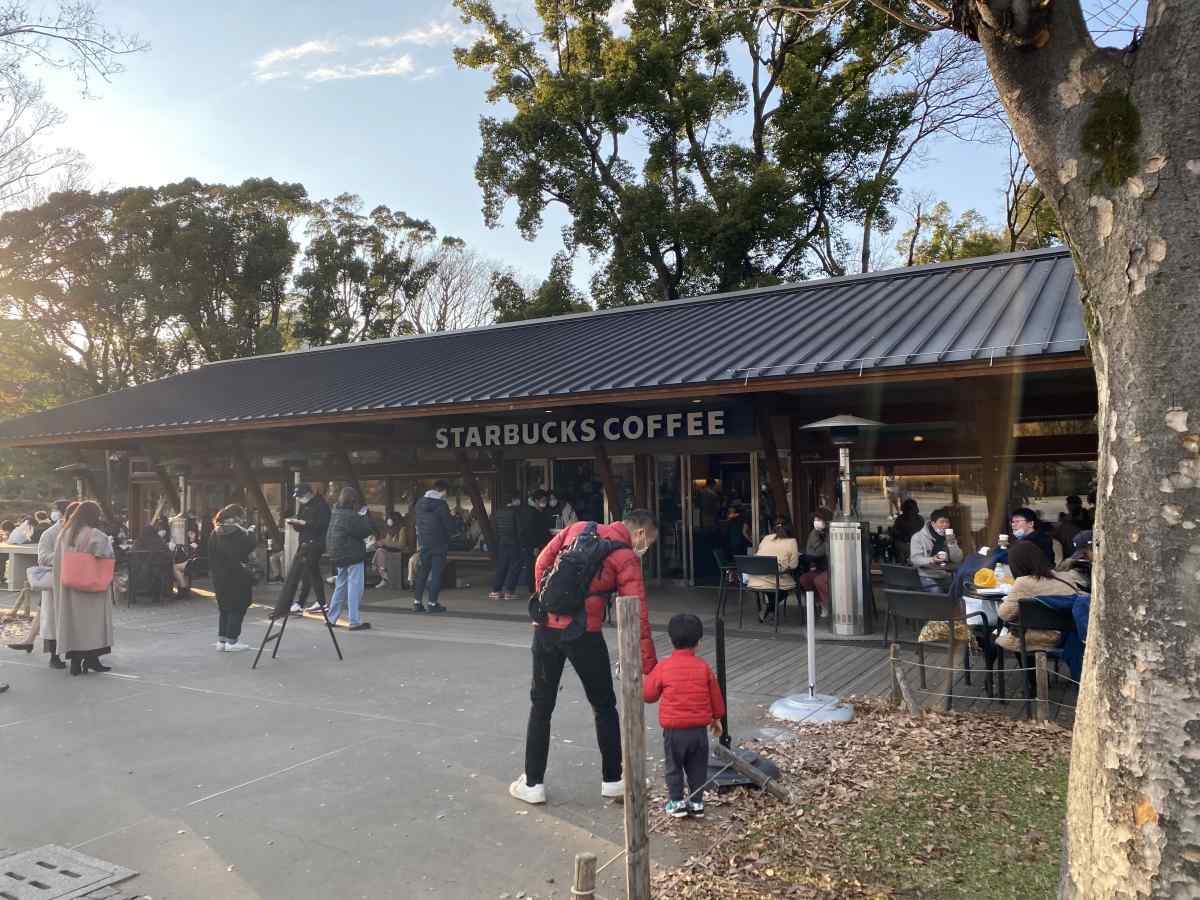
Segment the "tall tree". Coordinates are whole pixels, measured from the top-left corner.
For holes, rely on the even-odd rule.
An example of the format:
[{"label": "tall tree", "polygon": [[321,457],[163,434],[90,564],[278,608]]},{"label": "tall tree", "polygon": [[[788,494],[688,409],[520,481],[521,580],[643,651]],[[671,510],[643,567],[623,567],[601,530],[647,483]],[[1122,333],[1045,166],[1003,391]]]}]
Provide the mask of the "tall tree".
[{"label": "tall tree", "polygon": [[572,261],[567,254],[560,252],[554,256],[549,275],[538,285],[531,287],[524,286],[513,273],[496,273],[493,277],[492,287],[493,291],[492,302],[496,315],[496,321],[502,323],[551,317],[560,315],[590,311],[591,307],[575,287],[572,280]]},{"label": "tall tree", "polygon": [[[1100,443],[1096,573],[1088,647],[1073,740],[1064,870],[1059,897],[1096,899],[1195,897],[1200,874],[1200,668],[1196,663],[1200,608],[1200,368],[1194,364],[1200,337],[1200,270],[1193,258],[1200,241],[1200,106],[1194,95],[1200,76],[1200,4],[1190,0],[1146,0],[1144,21],[1125,48],[1097,46],[1080,0],[876,0],[878,5],[924,29],[954,28],[979,41],[1010,122],[1059,222],[1076,265],[1098,386]],[[847,3],[822,1],[769,3],[806,21],[847,11]],[[720,0],[722,8],[764,5]]]},{"label": "tall tree", "polygon": [[841,224],[860,221],[890,190],[890,175],[879,171],[878,158],[910,125],[914,107],[909,92],[884,85],[874,76],[898,64],[922,36],[895,23],[865,0],[853,3],[860,16],[838,29],[819,28],[796,17],[758,12],[729,16],[698,14],[691,0],[636,0],[624,19],[629,33],[616,34],[608,20],[614,0],[536,0],[540,32],[527,33],[497,13],[491,0],[455,0],[464,18],[484,33],[474,46],[454,51],[459,65],[490,72],[489,101],[512,105],[512,117],[481,119],[482,150],[476,166],[488,225],[498,225],[509,201],[516,201],[518,227],[527,238],[537,234],[548,206],[561,206],[571,218],[563,234],[568,251],[582,248],[605,262],[593,282],[593,294],[602,307],[803,277],[812,271],[842,272]]}]

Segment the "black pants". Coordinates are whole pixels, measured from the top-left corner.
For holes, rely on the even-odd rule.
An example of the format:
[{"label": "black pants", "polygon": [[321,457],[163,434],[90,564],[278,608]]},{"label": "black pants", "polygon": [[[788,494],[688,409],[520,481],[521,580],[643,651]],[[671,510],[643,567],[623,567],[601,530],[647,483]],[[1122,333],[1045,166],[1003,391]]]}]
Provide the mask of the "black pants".
[{"label": "black pants", "polygon": [[527,729],[525,771],[527,785],[534,786],[543,782],[549,751],[552,716],[565,663],[569,660],[582,683],[588,700],[593,707],[597,740],[602,760],[602,781],[613,782],[621,779],[622,771],[619,721],[609,654],[603,635],[598,632],[587,632],[575,639],[563,642],[561,630],[539,627],[535,631],[531,649],[533,666],[530,715]]},{"label": "black pants", "polygon": [[665,773],[670,800],[679,801],[685,798],[684,784],[685,774],[691,802],[703,802],[703,792],[701,788],[708,779],[709,742],[707,728],[698,727],[675,729],[663,729]]},{"label": "black pants", "polygon": [[250,604],[248,600],[244,602],[228,600],[218,596],[219,617],[218,638],[236,643],[240,637],[243,621]]},{"label": "black pants", "polygon": [[512,593],[516,588],[524,559],[522,548],[514,544],[502,544],[497,547],[496,567],[492,588],[493,593],[507,592]]},{"label": "black pants", "polygon": [[304,555],[305,564],[301,574],[301,580],[296,600],[301,606],[305,605],[311,588],[323,606],[326,602],[325,585],[320,566],[320,559],[325,550],[323,545],[311,543],[306,543],[299,548],[298,552]]},{"label": "black pants", "polygon": [[415,583],[415,602],[420,604],[428,586],[429,605],[434,606],[438,605],[443,576],[448,554],[444,551],[435,554],[421,549]]}]

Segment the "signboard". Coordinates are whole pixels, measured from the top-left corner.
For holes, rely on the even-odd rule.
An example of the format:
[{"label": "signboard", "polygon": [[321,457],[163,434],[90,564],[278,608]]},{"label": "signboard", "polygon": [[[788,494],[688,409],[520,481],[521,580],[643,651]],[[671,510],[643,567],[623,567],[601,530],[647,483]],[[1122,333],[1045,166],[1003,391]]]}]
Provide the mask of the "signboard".
[{"label": "signboard", "polygon": [[721,438],[744,434],[747,429],[735,410],[719,408],[684,411],[626,411],[608,414],[573,414],[570,409],[561,416],[548,415],[544,420],[462,423],[436,426],[434,430],[434,444],[437,449],[493,448],[544,445],[582,445],[602,441],[607,442]]}]

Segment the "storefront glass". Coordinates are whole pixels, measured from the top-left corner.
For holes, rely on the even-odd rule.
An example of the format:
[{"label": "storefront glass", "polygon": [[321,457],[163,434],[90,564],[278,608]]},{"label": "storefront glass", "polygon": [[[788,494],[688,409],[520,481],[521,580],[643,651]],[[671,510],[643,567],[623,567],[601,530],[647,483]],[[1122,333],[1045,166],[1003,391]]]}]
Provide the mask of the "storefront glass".
[{"label": "storefront glass", "polygon": [[682,458],[676,455],[656,456],[654,487],[655,513],[659,523],[660,531],[655,558],[655,576],[663,579],[682,580],[687,578],[684,536],[684,513],[681,493],[682,473]]}]

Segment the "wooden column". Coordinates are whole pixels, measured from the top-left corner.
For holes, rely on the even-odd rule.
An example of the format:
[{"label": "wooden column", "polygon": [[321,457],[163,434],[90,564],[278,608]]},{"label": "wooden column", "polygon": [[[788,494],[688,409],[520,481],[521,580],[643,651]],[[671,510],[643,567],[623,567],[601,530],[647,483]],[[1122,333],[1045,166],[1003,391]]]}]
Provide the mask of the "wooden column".
[{"label": "wooden column", "polygon": [[337,448],[337,455],[341,462],[347,484],[357,492],[362,503],[366,504],[366,496],[358,477],[352,460],[348,451],[342,447]]},{"label": "wooden column", "polygon": [[496,545],[495,535],[490,518],[486,509],[483,496],[465,450],[458,450],[455,454],[463,480],[473,504],[473,509],[479,521],[484,538],[494,554],[494,549]]},{"label": "wooden column", "polygon": [[127,505],[129,524],[129,533],[130,539],[134,539],[140,534],[144,521],[142,511],[142,497],[140,485],[135,482],[132,477],[132,459],[126,462],[129,469]]},{"label": "wooden column", "polygon": [[93,496],[101,507],[104,513],[106,520],[110,522],[114,521],[113,513],[108,496],[107,490],[100,490],[99,485],[94,473],[89,470],[81,470],[80,476]]},{"label": "wooden column", "polygon": [[240,441],[235,439],[232,445],[232,455],[236,474],[241,487],[245,495],[255,506],[269,537],[277,547],[283,547],[283,539],[269,504],[255,476],[250,462]]},{"label": "wooden column", "polygon": [[159,464],[157,455],[147,446],[143,444],[141,449],[143,454],[150,463],[159,482],[163,495],[175,511],[180,513],[184,512],[176,486],[164,468]]},{"label": "wooden column", "polygon": [[643,698],[643,676],[640,649],[640,599],[636,597],[617,597],[616,604],[620,674],[621,707],[620,714],[622,752],[624,767],[624,803],[626,866],[626,900],[650,900],[650,865],[647,821],[645,704]]},{"label": "wooden column", "polygon": [[983,379],[975,379],[973,408],[976,434],[982,465],[982,476],[988,504],[988,522],[984,543],[991,544],[999,533],[1007,533],[1008,507],[1015,444],[1013,426],[1018,417],[1021,404],[1021,383],[1019,374]]},{"label": "wooden column", "polygon": [[611,462],[605,446],[598,442],[595,446],[595,458],[612,517],[616,521],[620,519],[623,513],[620,495],[612,470]]},{"label": "wooden column", "polygon": [[650,509],[650,498],[652,494],[651,486],[654,476],[654,457],[643,454],[635,455],[634,507],[640,509]]},{"label": "wooden column", "polygon": [[[756,410],[756,420],[761,448],[765,459],[769,485],[777,515],[789,515],[789,508],[786,487],[768,407],[760,403]],[[758,486],[754,485],[754,490],[758,491]]]}]

